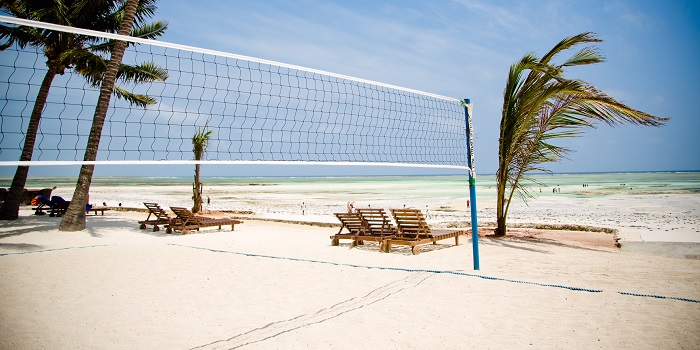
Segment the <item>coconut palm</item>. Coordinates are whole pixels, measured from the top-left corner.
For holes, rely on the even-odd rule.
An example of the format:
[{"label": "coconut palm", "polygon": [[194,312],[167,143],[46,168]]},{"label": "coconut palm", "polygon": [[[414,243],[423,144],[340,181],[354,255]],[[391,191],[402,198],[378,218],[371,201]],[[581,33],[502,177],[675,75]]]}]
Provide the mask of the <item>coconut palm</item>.
[{"label": "coconut palm", "polygon": [[[47,70],[39,89],[30,118],[21,155],[19,161],[31,161],[42,112],[55,76],[64,74],[66,70],[74,70],[98,88],[105,74],[106,61],[103,56],[109,53],[113,45],[112,41],[88,36],[30,27],[0,25],[0,52],[14,45],[21,47],[32,46],[43,50],[46,57]],[[0,10],[19,18],[27,19],[107,32],[116,32],[124,15],[123,1],[105,0],[68,0],[60,1],[0,0]],[[29,166],[18,166],[7,197],[0,210],[0,219],[16,219],[28,173]],[[140,82],[167,79],[167,72],[152,63],[148,62],[134,66],[121,65],[117,78],[124,82]],[[155,38],[163,34],[167,26],[167,22],[144,23],[145,19],[153,14],[155,10],[154,0],[142,0],[137,9],[137,27],[133,30],[132,35],[146,38]],[[137,105],[144,106],[155,102],[151,97],[135,94],[116,86],[113,91],[117,96]]]},{"label": "coconut palm", "polygon": [[[602,41],[593,33],[587,32],[562,40],[541,59],[530,53],[511,66],[505,89],[499,140],[499,167],[497,173],[497,222],[496,235],[505,235],[508,210],[515,193],[525,200],[531,196],[526,187],[522,185],[522,180],[534,180],[528,177],[528,173],[534,171],[548,171],[543,164],[560,160],[570,149],[552,144],[556,138],[576,137],[585,128],[592,128],[597,120],[612,125],[627,123],[649,126],[659,126],[669,119],[658,117],[636,110],[621,103],[584,81],[564,78],[563,73],[565,67],[599,63],[605,61],[594,44]],[[581,49],[563,63],[558,65],[551,62],[558,54],[581,44],[592,44]]]},{"label": "coconut palm", "polygon": [[[100,92],[84,157],[84,161],[94,161],[97,156],[101,134],[109,105],[111,96],[114,92],[115,83],[124,53],[128,45],[126,41],[116,41],[111,52],[111,56],[101,83]],[[85,208],[94,170],[94,165],[83,164],[81,169],[71,203],[68,208],[59,226],[60,231],[77,231],[85,229]],[[131,32],[139,0],[128,0],[125,5],[123,18],[117,34],[127,35]]]},{"label": "coconut palm", "polygon": [[[207,130],[207,124],[202,128],[198,128],[195,133],[192,139],[194,157],[196,161],[202,160],[212,134],[213,130]],[[202,184],[200,180],[200,165],[198,162],[195,166],[195,173],[193,187],[193,198],[194,204],[192,210],[193,213],[201,212],[203,203],[202,194]]]}]

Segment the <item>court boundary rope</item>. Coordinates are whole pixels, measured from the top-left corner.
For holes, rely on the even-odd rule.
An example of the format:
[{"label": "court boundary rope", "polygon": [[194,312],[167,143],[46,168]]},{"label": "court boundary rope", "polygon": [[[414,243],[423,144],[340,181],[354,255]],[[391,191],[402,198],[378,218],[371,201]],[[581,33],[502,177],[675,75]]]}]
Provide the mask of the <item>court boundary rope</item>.
[{"label": "court boundary rope", "polygon": [[[388,270],[406,272],[423,272],[437,274],[453,275],[471,277],[487,280],[531,285],[543,287],[557,288],[574,291],[593,293],[600,293],[605,292],[601,289],[594,289],[536,282],[511,279],[449,270],[421,269],[394,267],[387,267],[342,263],[311,259],[284,257],[271,255],[251,253],[247,253],[193,246],[172,243],[168,243],[168,245],[194,249],[209,251],[216,253],[222,253],[261,258],[284,260],[324,264],[337,266],[383,270]],[[628,296],[643,297],[681,301],[695,303],[700,303],[700,300],[678,297],[615,291],[615,293]]]}]

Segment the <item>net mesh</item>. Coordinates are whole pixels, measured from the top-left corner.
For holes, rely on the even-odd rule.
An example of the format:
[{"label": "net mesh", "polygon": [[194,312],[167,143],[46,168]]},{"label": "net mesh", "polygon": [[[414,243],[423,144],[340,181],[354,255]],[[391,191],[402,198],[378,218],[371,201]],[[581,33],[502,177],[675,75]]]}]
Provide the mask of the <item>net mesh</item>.
[{"label": "net mesh", "polygon": [[[132,64],[151,61],[167,70],[169,78],[164,82],[125,86],[128,90],[155,98],[158,102],[143,109],[113,97],[102,134],[98,156],[100,161],[180,161],[193,159],[191,139],[198,129],[213,130],[204,158],[208,161],[291,161],[389,163],[465,166],[467,162],[465,111],[458,100],[322,72],[192,49],[184,49],[177,45],[140,43],[129,47],[123,63]],[[32,161],[82,161],[99,91],[78,75],[69,71],[54,79],[42,116]],[[34,48],[12,47],[0,53],[0,163],[19,160],[30,114],[46,69],[43,52]]]}]

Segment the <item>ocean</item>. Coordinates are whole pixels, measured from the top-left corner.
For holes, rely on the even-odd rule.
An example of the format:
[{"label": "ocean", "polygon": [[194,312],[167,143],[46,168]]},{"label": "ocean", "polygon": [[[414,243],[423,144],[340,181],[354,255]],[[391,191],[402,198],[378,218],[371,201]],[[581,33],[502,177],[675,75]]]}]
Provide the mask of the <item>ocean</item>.
[{"label": "ocean", "polygon": [[[508,224],[530,224],[579,225],[619,229],[647,240],[679,242],[700,242],[700,172],[649,172],[635,173],[537,174],[526,185],[532,197],[525,201],[515,196],[508,215]],[[468,178],[464,176],[374,176],[370,177],[203,177],[204,210],[251,212],[257,217],[290,220],[337,222],[333,213],[346,211],[348,203],[354,203],[354,207],[393,208],[409,207],[422,209],[429,217],[431,224],[447,226],[457,224],[467,228],[471,218],[467,203],[469,197]],[[102,205],[144,208],[143,202],[157,202],[163,207],[192,205],[192,177],[95,177],[90,192],[90,202],[94,205]],[[494,225],[496,216],[496,184],[494,175],[480,175],[476,178],[478,225]],[[49,178],[31,177],[26,184],[28,188],[55,188],[53,194],[70,199],[75,186],[76,178]],[[0,178],[0,186],[10,186],[11,178]]]},{"label": "ocean", "polygon": [[[287,196],[312,196],[336,199],[340,197],[351,197],[356,200],[370,200],[396,198],[457,200],[469,198],[468,180],[467,176],[383,176],[361,177],[208,177],[202,177],[205,195],[221,197],[235,196],[237,192],[262,192]],[[536,182],[525,182],[534,198],[551,195],[590,198],[613,195],[671,194],[684,193],[700,193],[700,172],[638,172],[630,173],[536,174],[531,176]],[[192,186],[193,177],[94,177],[92,184],[93,188],[110,187],[127,189],[137,187],[175,188]],[[68,177],[33,177],[28,179],[26,188],[56,187],[62,192],[70,190],[75,186],[76,178]],[[476,184],[478,198],[487,201],[496,198],[496,181],[494,175],[477,175]],[[12,178],[0,178],[0,186],[9,187]]]}]

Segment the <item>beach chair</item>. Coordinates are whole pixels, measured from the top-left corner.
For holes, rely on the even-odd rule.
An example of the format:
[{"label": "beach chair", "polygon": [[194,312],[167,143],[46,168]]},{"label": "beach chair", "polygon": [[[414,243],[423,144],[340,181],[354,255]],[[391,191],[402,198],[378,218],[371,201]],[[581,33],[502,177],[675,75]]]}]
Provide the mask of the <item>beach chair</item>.
[{"label": "beach chair", "polygon": [[[362,223],[362,219],[357,212],[352,212],[350,213],[334,213],[341,223],[341,227],[339,231],[334,235],[330,237],[332,246],[339,246],[339,239],[350,239],[354,241],[354,236],[355,236],[365,231]],[[347,229],[348,233],[343,233],[343,229]]]},{"label": "beach chair", "polygon": [[49,216],[52,217],[60,217],[64,215],[67,209],[70,204],[70,201],[67,201],[63,198],[59,196],[52,196],[50,202],[51,210]]},{"label": "beach chair", "polygon": [[392,225],[391,221],[384,209],[364,208],[357,208],[356,211],[361,220],[362,229],[353,237],[353,243],[351,247],[361,244],[366,240],[376,241],[380,243],[380,250],[382,250],[383,242],[390,237],[394,236],[397,232],[396,228]]},{"label": "beach chair", "polygon": [[195,216],[189,209],[182,207],[170,207],[176,217],[167,224],[165,225],[167,234],[175,230],[181,231],[182,234],[187,234],[191,230],[198,230],[204,227],[213,227],[218,226],[219,230],[224,225],[231,225],[231,230],[234,231],[234,225],[244,223],[241,221],[224,218],[214,218],[202,216]]},{"label": "beach chair", "polygon": [[420,253],[420,245],[430,243],[436,244],[438,241],[450,238],[455,238],[455,245],[459,245],[459,235],[467,235],[467,231],[459,230],[431,229],[425,220],[425,218],[419,209],[390,209],[397,226],[397,234],[393,237],[388,238],[383,241],[382,247],[384,252],[390,252],[392,245],[403,245],[410,246],[413,254],[415,255]]},{"label": "beach chair", "polygon": [[47,211],[51,210],[52,206],[52,202],[44,196],[42,195],[36,195],[32,200],[30,204],[34,206],[36,206],[31,209],[34,210],[34,215],[45,215]]},{"label": "beach chair", "polygon": [[157,203],[144,202],[143,204],[149,209],[149,213],[146,219],[138,222],[140,225],[140,229],[145,229],[149,225],[153,225],[153,232],[156,232],[160,230],[159,225],[165,225],[169,224],[172,219]]}]

